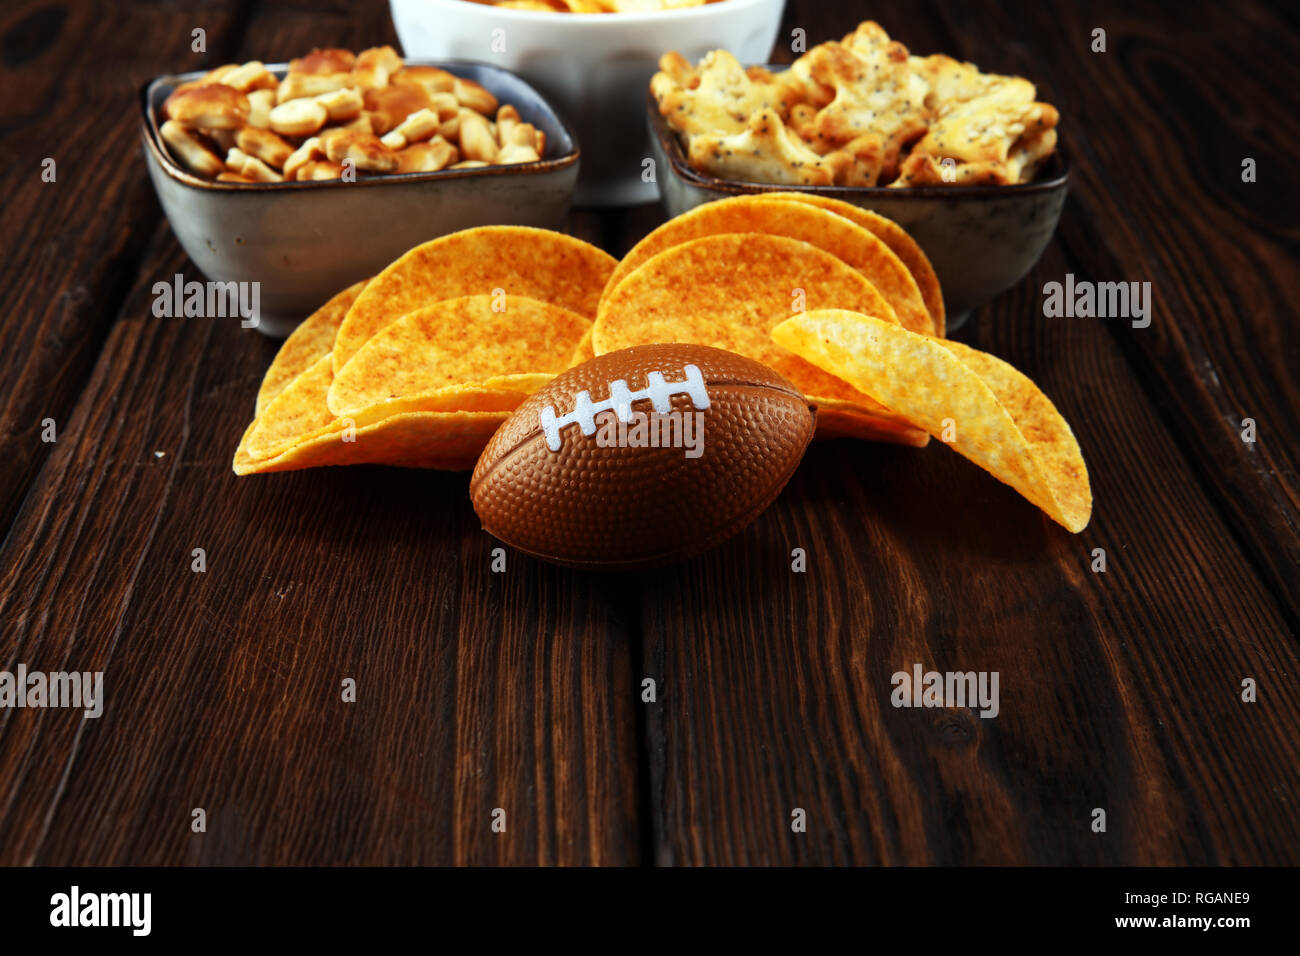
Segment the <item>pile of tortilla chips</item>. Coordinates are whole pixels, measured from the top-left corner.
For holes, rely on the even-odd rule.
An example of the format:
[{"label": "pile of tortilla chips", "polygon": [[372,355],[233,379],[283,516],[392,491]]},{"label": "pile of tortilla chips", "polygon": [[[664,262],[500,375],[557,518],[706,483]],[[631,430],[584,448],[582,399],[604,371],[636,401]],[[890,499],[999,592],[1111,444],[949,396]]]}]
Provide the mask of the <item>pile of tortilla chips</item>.
[{"label": "pile of tortilla chips", "polygon": [[1071,531],[1083,530],[1091,512],[1091,494],[1080,450],[1066,422],[1030,380],[997,358],[944,339],[945,315],[939,283],[924,252],[891,220],[836,200],[793,193],[770,193],[712,202],[663,224],[617,261],[596,248],[563,234],[521,227],[487,227],[459,232],[416,247],[372,279],[344,290],[303,323],[282,346],[258,394],[256,414],[235,455],[238,475],[358,462],[467,471],[510,412],[562,370],[601,354],[638,345],[677,342],[724,348],[764,363],[790,378],[818,411],[817,437],[856,437],[921,447],[935,436],[1010,485]]},{"label": "pile of tortilla chips", "polygon": [[257,397],[256,418],[244,433],[233,462],[236,474],[293,470],[317,466],[371,463],[454,470],[469,470],[495,430],[524,399],[570,365],[579,344],[588,336],[601,292],[617,262],[601,250],[566,235],[525,227],[485,227],[452,234],[416,247],[373,278],[342,291],[307,319],[285,342],[268,371]]},{"label": "pile of tortilla chips", "polygon": [[1087,525],[1092,507],[1087,470],[1070,427],[1031,380],[999,359],[943,338],[945,317],[940,286],[923,252],[897,224],[844,202],[799,193],[769,193],[708,203],[653,231],[621,260],[603,293],[591,339],[594,355],[640,344],[675,341],[720,347],[746,355],[779,370],[803,390],[818,414],[817,437],[848,436],[922,446],[934,435],[1022,494],[1068,530],[1078,532]]},{"label": "pile of tortilla chips", "polygon": [[841,201],[799,193],[768,193],[707,203],[661,226],[630,250],[615,270],[602,296],[592,338],[594,354],[655,342],[684,342],[717,347],[740,353],[777,369],[801,389],[818,411],[817,435],[821,438],[844,436],[923,446],[930,436],[847,382],[827,373],[775,342],[770,335],[777,323],[799,312],[836,308],[871,314],[925,335],[943,335],[945,316],[938,280],[925,255],[907,233],[890,220]]}]

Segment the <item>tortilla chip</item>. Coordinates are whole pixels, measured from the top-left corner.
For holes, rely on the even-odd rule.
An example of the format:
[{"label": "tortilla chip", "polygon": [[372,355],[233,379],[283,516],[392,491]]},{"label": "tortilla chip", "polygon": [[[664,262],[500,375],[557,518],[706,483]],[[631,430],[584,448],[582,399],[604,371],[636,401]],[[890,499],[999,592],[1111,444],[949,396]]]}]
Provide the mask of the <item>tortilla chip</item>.
[{"label": "tortilla chip", "polygon": [[410,395],[398,396],[375,405],[359,408],[351,414],[338,417],[337,422],[351,422],[354,428],[369,425],[395,415],[413,412],[474,412],[495,411],[512,412],[534,392],[549,382],[554,375],[527,376],[530,381],[516,385],[507,383],[495,385],[460,385],[430,390]]},{"label": "tortilla chip", "polygon": [[[676,342],[716,346],[755,359],[782,373],[806,394],[811,405],[833,400],[843,403],[836,408],[896,422],[897,417],[840,379],[821,370],[771,340],[771,330],[799,306],[810,308],[850,308],[893,317],[882,295],[862,275],[831,254],[799,240],[762,234],[728,234],[689,241],[660,252],[626,277],[603,303],[592,335],[596,355],[635,345]],[[921,444],[929,439],[912,429],[907,444]]]},{"label": "tortilla chip", "polygon": [[351,306],[340,328],[334,347],[334,369],[338,372],[369,338],[403,315],[446,299],[474,295],[493,295],[498,290],[510,297],[530,297],[594,318],[604,285],[617,262],[602,250],[564,234],[528,227],[488,226],[456,232],[413,248],[377,275]]},{"label": "tortilla chip", "polygon": [[816,437],[820,440],[843,438],[907,445],[913,447],[925,447],[930,442],[930,436],[903,417],[880,405],[870,413],[865,412],[859,403],[835,398],[820,397],[807,399],[816,410]]},{"label": "tortilla chip", "polygon": [[491,379],[511,386],[525,385],[524,395],[549,382],[554,375],[564,370],[582,336],[590,330],[591,321],[579,314],[548,303],[520,296],[475,295],[439,302],[403,316],[369,339],[336,374],[328,393],[328,408],[336,415],[369,422],[396,411],[430,410],[420,402],[420,397],[467,385],[484,385]]},{"label": "tortilla chip", "polygon": [[584,334],[574,351],[574,353],[570,360],[569,367],[573,367],[581,364],[595,357],[595,355],[592,345],[592,330],[589,328]]},{"label": "tortilla chip", "polygon": [[1079,445],[1070,427],[1053,403],[1032,380],[1002,359],[958,342],[942,341],[941,345],[959,358],[964,365],[980,377],[1009,415],[1030,446],[1036,463],[1064,519],[1049,512],[1055,520],[1076,533],[1088,525],[1092,507],[1092,497],[1089,478]]},{"label": "tortilla chip", "polygon": [[847,218],[871,232],[887,245],[909,271],[920,291],[921,297],[934,325],[934,334],[940,337],[946,336],[946,312],[940,283],[931,263],[919,245],[899,224],[879,214],[844,201],[813,193],[783,192],[763,193],[766,198],[798,202],[824,209]]},{"label": "tortilla chip", "polygon": [[1086,466],[1070,428],[1054,406],[1031,381],[1002,360],[962,345],[916,334],[869,316],[829,309],[790,318],[773,329],[773,338],[800,356],[861,389],[941,440],[947,419],[956,430],[952,448],[1009,485],[1072,533],[1084,530],[1090,518],[1092,501]]},{"label": "tortilla chip", "polygon": [[326,398],[333,376],[329,354],[321,357],[270,401],[261,415],[257,417],[246,441],[246,452],[256,461],[276,456],[299,442],[336,428],[336,418],[326,405]]},{"label": "tortilla chip", "polygon": [[852,220],[815,206],[757,195],[733,198],[704,204],[661,225],[629,251],[611,276],[605,294],[609,296],[628,275],[652,257],[669,248],[698,238],[724,234],[751,233],[775,235],[804,241],[839,258],[859,272],[880,291],[904,327],[930,335],[935,329],[916,282],[907,268],[882,240]]},{"label": "tortilla chip", "polygon": [[523,379],[527,376],[502,376],[479,388],[461,386],[443,390],[442,395],[423,395],[424,408],[418,411],[404,410],[380,419],[338,418],[329,413],[325,403],[332,376],[330,356],[326,354],[282,391],[244,433],[235,456],[233,468],[238,475],[332,465],[371,463],[453,470],[470,470],[491,435],[529,393],[509,387],[512,379]]},{"label": "tortilla chip", "polygon": [[236,453],[233,470],[239,475],[296,470],[329,465],[384,464],[403,467],[463,471],[472,470],[481,452],[497,429],[509,417],[510,412],[457,412],[414,412],[395,415],[373,424],[357,428],[354,433],[340,430],[322,434],[292,446],[273,458],[255,461],[247,453],[244,441]]},{"label": "tortilla chip", "polygon": [[321,357],[330,353],[343,318],[369,280],[356,283],[337,294],[301,323],[285,340],[266,373],[256,399],[255,417],[260,416],[269,402],[295,378],[312,365]]}]

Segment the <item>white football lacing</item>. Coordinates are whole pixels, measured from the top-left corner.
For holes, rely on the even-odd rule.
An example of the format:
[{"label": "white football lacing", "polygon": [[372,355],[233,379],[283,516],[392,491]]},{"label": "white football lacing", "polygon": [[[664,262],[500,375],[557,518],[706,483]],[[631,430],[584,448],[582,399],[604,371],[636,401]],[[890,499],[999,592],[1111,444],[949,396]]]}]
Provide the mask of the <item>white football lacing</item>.
[{"label": "white football lacing", "polygon": [[685,380],[680,382],[665,382],[663,372],[650,372],[647,376],[647,388],[634,392],[629,391],[625,380],[615,380],[609,384],[609,398],[593,404],[587,390],[580,391],[575,398],[575,406],[572,412],[557,417],[554,407],[546,406],[540,410],[540,422],[550,451],[559,451],[562,445],[560,432],[567,425],[577,423],[583,436],[590,436],[596,431],[595,414],[613,409],[619,421],[626,422],[630,419],[632,402],[649,398],[655,413],[666,416],[671,410],[671,398],[675,395],[687,395],[697,411],[709,408],[709,399],[701,371],[693,363],[684,366]]}]

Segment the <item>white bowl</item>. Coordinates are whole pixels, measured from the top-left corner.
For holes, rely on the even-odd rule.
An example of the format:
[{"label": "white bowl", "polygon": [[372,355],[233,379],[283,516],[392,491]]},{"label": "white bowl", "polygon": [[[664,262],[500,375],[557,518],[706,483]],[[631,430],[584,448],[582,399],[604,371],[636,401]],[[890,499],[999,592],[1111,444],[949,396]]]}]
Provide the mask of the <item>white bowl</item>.
[{"label": "white bowl", "polygon": [[462,0],[390,0],[392,15],[405,55],[414,58],[463,58],[483,61],[518,74],[539,90],[577,128],[583,156],[575,203],[582,205],[629,205],[657,200],[657,184],[643,177],[646,161],[653,157],[644,124],[644,96],[661,55],[675,49],[693,62],[711,50],[723,47],[743,62],[767,62],[780,25],[785,0],[726,0],[701,6],[654,13],[576,14],[524,11]]}]

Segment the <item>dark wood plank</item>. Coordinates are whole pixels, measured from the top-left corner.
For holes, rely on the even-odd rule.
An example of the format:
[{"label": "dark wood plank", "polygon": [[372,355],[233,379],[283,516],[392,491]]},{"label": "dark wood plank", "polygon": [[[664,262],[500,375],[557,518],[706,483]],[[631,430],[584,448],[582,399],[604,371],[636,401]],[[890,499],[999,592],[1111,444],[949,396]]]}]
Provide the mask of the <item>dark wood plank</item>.
[{"label": "dark wood plank", "polygon": [[[1293,628],[1300,628],[1300,435],[1294,427],[1300,394],[1293,370],[1300,364],[1300,339],[1289,319],[1300,296],[1300,194],[1291,175],[1300,128],[1295,92],[1300,80],[1300,39],[1270,6],[1254,3],[1200,6],[1194,14],[1176,5],[1071,6],[1061,11],[1026,2],[984,10],[944,5],[941,22],[956,55],[1039,78],[1062,107],[1065,140],[1074,159],[1073,214],[1065,219],[1060,233],[1078,279],[1151,282],[1156,313],[1150,328],[1136,329],[1121,320],[1059,319],[1100,322],[1110,331],[1197,476],[1220,507],[1234,536],[1260,569]],[[1107,30],[1108,53],[1092,53],[1088,42],[1095,26]],[[1243,443],[1241,421],[1249,417],[1257,422],[1257,442]],[[1257,160],[1258,182],[1241,181],[1243,158]]]},{"label": "dark wood plank", "polygon": [[[150,319],[148,286],[189,266],[154,207],[121,105],[145,74],[194,66],[172,51],[198,22],[229,51],[271,60],[330,44],[392,42],[385,4],[274,2],[225,12],[144,4],[113,22],[88,6],[26,5],[0,16],[4,76],[27,94],[0,114],[3,150],[38,168],[49,133],[74,120],[107,135],[69,147],[87,187],[46,195],[6,176],[0,220],[14,237],[40,218],[40,243],[6,242],[4,357],[6,461],[0,473],[0,667],[105,669],[108,709],[97,722],[66,711],[0,711],[0,863],[1293,863],[1300,858],[1295,514],[1293,336],[1294,194],[1282,175],[1252,193],[1218,174],[1245,138],[1268,170],[1289,167],[1295,63],[1241,52],[1263,31],[1289,41],[1278,12],[1253,2],[1233,11],[981,11],[917,5],[880,12],[884,26],[918,52],[941,50],[1034,77],[1063,109],[1077,177],[1059,240],[1024,284],[984,311],[962,337],[1009,360],[1039,381],[1073,423],[1091,465],[1098,510],[1086,534],[1070,538],[1011,492],[939,445],[923,451],[841,442],[816,445],[776,507],[737,540],[683,567],[612,580],[560,571],[511,553],[506,575],[494,574],[461,477],[365,467],[236,480],[228,463],[274,345],[231,324]],[[1156,280],[1157,321],[1148,331],[1041,317],[1041,283],[1070,271],[1087,278]],[[919,662],[928,669],[999,671],[1000,717],[890,707],[890,674]],[[569,230],[620,254],[663,217],[650,206],[615,213],[575,212]],[[844,34],[867,12],[792,1],[784,22],[815,41]],[[1117,66],[1087,59],[1085,37],[1094,16],[1110,30]],[[1242,413],[1261,421],[1261,444],[1244,451],[1234,436]],[[59,445],[30,448],[47,413],[61,422]],[[1259,703],[1239,701],[1244,676],[1260,681]],[[790,572],[790,548],[808,549],[808,573]],[[1088,571],[1093,547],[1107,549],[1108,573]],[[642,677],[658,681],[658,702],[640,704]],[[344,677],[359,681],[357,704],[339,700]],[[1108,832],[1090,831],[1092,807],[1108,810]],[[192,808],[208,810],[207,833],[190,832]],[[793,808],[808,811],[808,833],[790,832]],[[192,548],[207,549],[207,572],[190,571]],[[123,85],[117,71],[129,60],[143,71]],[[489,827],[496,807],[508,813],[504,835]]]},{"label": "dark wood plank", "polygon": [[[512,555],[504,575],[489,571],[491,539],[482,532],[468,502],[467,477],[367,467],[237,479],[229,464],[275,344],[232,323],[151,319],[148,290],[155,278],[192,269],[163,225],[69,423],[0,558],[0,660],[40,669],[105,670],[107,709],[96,722],[65,711],[0,712],[0,862],[56,864],[235,863],[635,863],[640,847],[632,657],[615,590]],[[382,7],[275,4],[256,10],[240,54],[271,59],[329,43],[357,46],[388,40]],[[191,833],[190,812],[197,806],[208,811],[207,833]],[[342,680],[357,680],[358,702],[341,702]],[[190,571],[194,547],[207,550],[207,572]],[[504,834],[490,827],[497,807],[507,814]]]},{"label": "dark wood plank", "polygon": [[[214,65],[230,55],[244,23],[242,6],[213,2],[177,4],[150,2],[111,6],[26,0],[5,5],[0,15],[0,83],[6,92],[0,105],[0,150],[7,174],[0,179],[0,235],[6,236],[0,270],[0,440],[6,451],[0,458],[0,534],[8,530],[33,476],[52,449],[42,438],[42,420],[53,419],[59,434],[66,434],[70,410],[93,365],[108,328],[129,289],[145,245],[161,215],[140,159],[136,92],[140,84],[159,73]],[[207,54],[191,53],[191,30],[201,25],[207,32]],[[42,182],[43,161],[55,160],[56,182]]]},{"label": "dark wood plank", "polygon": [[[639,848],[630,654],[615,608],[594,583],[512,556],[506,574],[489,573],[490,547],[468,504],[467,477],[372,467],[238,479],[229,463],[269,351],[257,333],[207,321],[160,322],[148,316],[147,281],[133,293],[71,422],[70,438],[59,443],[0,562],[4,665],[106,671],[105,716],[89,722],[66,710],[0,712],[0,860],[6,863],[269,863],[634,862]],[[168,274],[186,265],[169,233],[161,233],[147,271]],[[207,834],[189,832],[193,807],[208,810]],[[506,834],[491,831],[491,813],[500,806],[508,813]],[[357,680],[358,703],[341,702],[342,680]],[[195,547],[206,550],[206,572],[190,570]]]},{"label": "dark wood plank", "polygon": [[[660,682],[664,697],[648,711],[656,860],[677,863],[1286,863],[1300,858],[1300,828],[1291,809],[1298,794],[1300,695],[1292,678],[1298,656],[1290,603],[1272,587],[1289,573],[1284,519],[1270,512],[1255,539],[1242,541],[1237,514],[1219,499],[1233,481],[1262,488],[1234,453],[1196,459],[1183,434],[1223,447],[1220,415],[1168,417],[1165,388],[1142,375],[1120,334],[1095,322],[1042,320],[1041,284],[1070,270],[1102,279],[1140,277],[1102,271],[1069,240],[1092,229],[1078,200],[1071,202],[1059,241],[1025,282],[982,312],[961,338],[1006,358],[1038,381],[1071,421],[1090,463],[1097,506],[1091,527],[1071,538],[1003,486],[939,445],[920,452],[836,441],[814,447],[776,506],[738,540],[690,564],[647,578],[643,596],[644,670]],[[895,8],[886,28],[920,52],[943,50],[995,69],[1019,66],[1004,54],[1034,41],[1048,60],[1066,40],[1060,28],[969,31],[986,42],[954,46],[951,38],[984,13]],[[892,708],[890,676],[917,663],[928,669],[1000,672],[1002,712],[989,721],[965,711]],[[858,19],[852,10],[801,7],[796,19],[814,42],[846,33]],[[1090,135],[1109,160],[1132,136],[1113,104]],[[1199,285],[1181,271],[1164,274],[1158,298],[1190,303]],[[1130,186],[1111,174],[1105,208],[1129,209]],[[1238,696],[1245,676],[1269,686],[1269,700],[1245,705]],[[1079,90],[1098,81],[1076,57],[1060,61]],[[1275,310],[1245,332],[1225,327],[1221,335],[1278,335]],[[1269,540],[1284,548],[1261,581],[1255,554]],[[1294,408],[1289,385],[1260,384],[1280,410]],[[1089,568],[1093,547],[1107,550],[1109,571],[1095,575]],[[791,573],[790,550],[808,549],[808,573]],[[1256,352],[1243,360],[1276,371],[1282,359]],[[1108,811],[1107,833],[1089,829],[1096,806]],[[808,832],[791,832],[793,809],[807,811]],[[1271,281],[1272,295],[1289,281],[1274,271]],[[1096,185],[1086,173],[1075,192],[1091,191]]]},{"label": "dark wood plank", "polygon": [[[915,451],[842,441],[815,445],[777,505],[737,540],[700,560],[644,579],[644,670],[662,686],[661,703],[649,709],[657,860],[676,863],[1055,864],[1283,863],[1300,856],[1300,831],[1294,813],[1300,720],[1295,634],[1196,482],[1109,336],[1091,325],[1035,325],[1001,354],[1036,377],[1071,422],[1090,462],[1097,508],[1090,528],[1070,537],[1005,487],[941,446]],[[1000,672],[1001,714],[986,721],[965,710],[893,709],[890,676],[918,663],[926,670]],[[1032,295],[1024,288],[986,314],[990,326],[1024,312]],[[1244,676],[1269,688],[1256,705],[1237,699]],[[1089,829],[1092,807],[1107,809],[1109,829],[1103,836]],[[1107,574],[1090,573],[1092,548],[1108,552]],[[794,547],[807,549],[808,572],[790,571]],[[807,810],[808,832],[789,830],[794,808]],[[1064,265],[1057,251],[1038,272]]]}]

